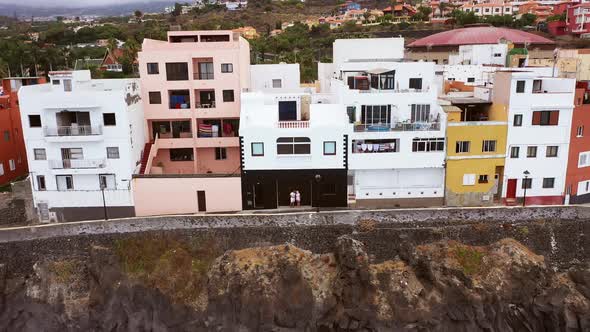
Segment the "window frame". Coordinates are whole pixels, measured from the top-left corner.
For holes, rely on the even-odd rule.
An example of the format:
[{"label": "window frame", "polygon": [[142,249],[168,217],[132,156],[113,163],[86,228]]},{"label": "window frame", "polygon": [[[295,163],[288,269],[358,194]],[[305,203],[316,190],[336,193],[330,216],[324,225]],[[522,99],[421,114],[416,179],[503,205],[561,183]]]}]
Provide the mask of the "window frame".
[{"label": "window frame", "polygon": [[[412,77],[414,78],[409,78],[408,84],[409,89],[422,90],[423,84],[423,79],[420,77]],[[413,85],[419,85],[419,87],[413,87]]]},{"label": "window frame", "polygon": [[513,159],[517,159],[519,158],[520,150],[520,146],[511,146],[510,149],[510,158]]},{"label": "window frame", "polygon": [[497,144],[497,140],[483,140],[482,143],[482,153],[485,153],[496,152]]},{"label": "window frame", "polygon": [[[108,159],[120,159],[120,154],[119,147],[106,147],[107,160]],[[115,150],[116,152],[116,153],[114,152]]]},{"label": "window frame", "polygon": [[526,87],[526,81],[524,80],[517,80],[516,83],[516,93],[525,93]]},{"label": "window frame", "polygon": [[[546,157],[549,158],[557,158],[559,153],[559,146],[547,146],[546,149]],[[550,151],[552,151],[555,150],[555,153],[550,153]]]},{"label": "window frame", "polygon": [[[169,149],[169,160],[172,162],[181,162],[194,161],[194,152],[193,148],[171,148],[173,149]],[[181,159],[177,157],[174,160],[173,157],[173,152],[179,152],[179,150],[184,150],[189,151],[190,149],[191,153],[189,155],[190,158],[188,159]]]},{"label": "window frame", "polygon": [[[148,94],[148,100],[149,104],[155,105],[159,105],[162,104],[162,100],[161,91],[149,91]],[[157,99],[160,99],[158,100],[154,100],[153,101],[152,96],[156,96],[157,94]]]},{"label": "window frame", "polygon": [[110,188],[108,186],[109,181],[104,181],[105,184],[104,189],[107,190],[115,190],[117,189],[116,174],[111,174],[113,173],[109,174],[98,174],[99,182],[99,187],[102,191],[103,187],[102,186],[103,182],[102,179],[107,179],[107,177],[111,177],[112,176],[114,187]]},{"label": "window frame", "polygon": [[[542,187],[544,189],[551,189],[555,188],[555,179],[554,177],[552,178],[543,178]],[[549,187],[547,182],[550,182],[550,186]]]},{"label": "window frame", "polygon": [[[33,148],[33,156],[34,160],[47,160],[46,148]],[[38,152],[41,153],[42,151],[42,154],[43,158],[38,158]]]},{"label": "window frame", "polygon": [[[39,114],[29,114],[28,117],[29,123],[29,127],[32,128],[42,128],[42,122],[41,115]],[[35,124],[38,117],[38,125],[33,125],[32,120],[33,119],[35,119]]]},{"label": "window frame", "polygon": [[[103,113],[103,125],[106,126],[112,126],[110,127],[116,126],[116,113]],[[108,125],[107,123],[107,117],[110,117],[112,115],[114,122],[114,124],[110,124],[110,120]]]},{"label": "window frame", "polygon": [[[526,157],[529,158],[535,158],[537,157],[538,147],[536,146],[527,146],[527,153]],[[535,153],[531,153],[532,150]]]},{"label": "window frame", "polygon": [[480,174],[478,177],[478,184],[482,184],[489,183],[488,175],[486,174]]},{"label": "window frame", "polygon": [[[337,148],[336,141],[324,141],[323,144],[323,155],[331,156],[335,156],[337,153]],[[328,145],[333,145],[333,153],[330,153],[326,152],[326,146]]]},{"label": "window frame", "polygon": [[[235,93],[233,89],[228,89],[230,90],[222,90],[222,101],[225,102],[235,102]],[[231,100],[229,100],[226,98],[226,93],[228,93],[231,92]],[[228,95],[227,95],[228,98],[230,96]]]},{"label": "window frame", "polygon": [[[264,156],[264,142],[251,142],[251,156],[254,157],[259,157]],[[255,149],[254,146],[256,145],[260,145],[262,153],[255,153]]]},{"label": "window frame", "polygon": [[521,189],[532,189],[532,178],[522,178],[521,183]]},{"label": "window frame", "polygon": [[[159,74],[159,63],[157,62],[149,62],[147,63],[146,64],[147,70],[147,74],[150,75],[155,75]],[[149,69],[153,69],[153,65],[155,65],[155,71]]]},{"label": "window frame", "polygon": [[[166,62],[165,66],[166,68],[166,80],[169,81],[187,81],[189,80],[189,76],[188,63],[186,62]],[[183,73],[182,70],[170,70],[177,67],[174,66],[185,67],[186,65],[186,73]]]},{"label": "window frame", "polygon": [[513,126],[516,127],[522,127],[523,119],[523,114],[515,114],[513,120]]},{"label": "window frame", "polygon": [[[273,89],[278,89],[282,88],[282,79],[271,79],[271,84]],[[277,83],[279,84],[274,84]]]},{"label": "window frame", "polygon": [[[444,137],[440,138],[414,138],[412,141],[412,152],[445,152],[445,143],[446,141]],[[394,152],[399,152],[399,142],[396,142],[396,151]]]},{"label": "window frame", "polygon": [[223,147],[216,147],[215,150],[215,160],[227,160],[227,148]]},{"label": "window frame", "polygon": [[[456,146],[455,153],[459,154],[460,153],[469,153],[470,151],[470,141],[456,141]],[[466,149],[465,147],[466,145]]]},{"label": "window frame", "polygon": [[[276,139],[277,155],[284,156],[289,156],[293,155],[302,156],[307,156],[311,155],[311,139],[308,137],[280,137]],[[292,148],[290,153],[281,152],[280,150],[282,146],[283,150],[289,146]],[[308,152],[302,153],[297,151],[297,147],[305,149]]]},{"label": "window frame", "polygon": [[221,63],[221,73],[233,73],[233,63]]},{"label": "window frame", "polygon": [[37,175],[36,177],[37,187],[37,191],[46,191],[47,189],[46,184],[46,180],[44,175]]}]

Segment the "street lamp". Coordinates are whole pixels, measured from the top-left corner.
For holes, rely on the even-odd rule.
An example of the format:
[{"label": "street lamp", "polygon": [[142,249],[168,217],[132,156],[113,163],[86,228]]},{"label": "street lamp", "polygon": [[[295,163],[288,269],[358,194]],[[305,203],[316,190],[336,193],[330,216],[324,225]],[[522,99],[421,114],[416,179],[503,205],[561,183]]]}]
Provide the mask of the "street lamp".
[{"label": "street lamp", "polygon": [[524,183],[523,185],[524,189],[523,206],[523,208],[526,204],[526,195],[528,184],[528,177],[530,174],[531,173],[527,170],[526,170],[523,172],[524,176]]},{"label": "street lamp", "polygon": [[100,183],[100,191],[101,189],[103,203],[104,217],[105,220],[108,220],[108,216],[105,197],[104,191],[106,187],[106,178],[102,177]]},{"label": "street lamp", "polygon": [[317,185],[315,186],[317,187],[316,191],[317,195],[316,194],[317,200],[317,211],[319,214],[320,210],[320,201],[321,203],[320,194],[320,185],[319,185],[322,179],[322,177],[320,174],[316,174],[314,178]]}]

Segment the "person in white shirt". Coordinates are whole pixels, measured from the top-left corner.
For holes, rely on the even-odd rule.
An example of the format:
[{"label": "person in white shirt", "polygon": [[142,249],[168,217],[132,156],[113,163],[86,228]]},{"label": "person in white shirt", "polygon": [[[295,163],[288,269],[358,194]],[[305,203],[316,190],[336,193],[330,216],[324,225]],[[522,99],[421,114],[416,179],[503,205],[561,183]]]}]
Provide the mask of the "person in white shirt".
[{"label": "person in white shirt", "polygon": [[296,198],[295,196],[296,200],[296,204],[299,208],[301,205],[301,196],[299,191],[297,189],[295,192]]},{"label": "person in white shirt", "polygon": [[295,205],[296,197],[296,193],[293,191],[291,191],[290,194],[290,206],[292,209]]}]

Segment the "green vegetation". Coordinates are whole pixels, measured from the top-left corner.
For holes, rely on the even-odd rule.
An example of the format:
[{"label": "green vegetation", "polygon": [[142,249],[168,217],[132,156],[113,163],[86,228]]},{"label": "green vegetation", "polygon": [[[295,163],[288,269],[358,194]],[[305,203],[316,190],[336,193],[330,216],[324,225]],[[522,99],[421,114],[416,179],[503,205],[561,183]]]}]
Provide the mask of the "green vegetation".
[{"label": "green vegetation", "polygon": [[466,275],[474,275],[480,271],[482,262],[485,255],[485,253],[480,250],[476,248],[459,245],[457,245],[454,250],[455,257],[461,266],[463,271]]},{"label": "green vegetation", "polygon": [[48,270],[55,275],[57,281],[61,283],[70,283],[75,273],[78,269],[77,265],[72,261],[58,261],[54,262],[51,262],[48,267]]},{"label": "green vegetation", "polygon": [[450,16],[455,19],[456,24],[463,26],[468,24],[485,23],[498,27],[505,27],[518,28],[535,25],[535,22],[537,18],[534,14],[523,14],[520,19],[516,19],[511,15],[496,15],[481,17],[476,16],[474,12],[466,12],[456,9],[451,12]]},{"label": "green vegetation", "polygon": [[208,270],[215,259],[220,253],[213,240],[207,240],[190,243],[182,242],[170,236],[159,235],[145,236],[131,238],[115,241],[115,251],[120,260],[123,270],[129,277],[140,281],[148,287],[154,287],[181,303],[194,303],[206,284]]}]

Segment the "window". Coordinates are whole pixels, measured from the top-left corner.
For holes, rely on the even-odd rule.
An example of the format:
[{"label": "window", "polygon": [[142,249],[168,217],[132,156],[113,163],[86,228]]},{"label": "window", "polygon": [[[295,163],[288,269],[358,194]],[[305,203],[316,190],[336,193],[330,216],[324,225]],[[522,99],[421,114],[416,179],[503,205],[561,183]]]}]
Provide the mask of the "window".
[{"label": "window", "polygon": [[470,142],[468,141],[457,141],[456,144],[456,153],[468,153],[470,149]]},{"label": "window", "polygon": [[355,121],[355,117],[356,107],[354,106],[347,106],[347,114],[349,119],[349,123],[354,123]]},{"label": "window", "polygon": [[116,118],[115,113],[103,113],[103,122],[105,126],[115,126],[116,124]]},{"label": "window", "polygon": [[484,175],[479,175],[478,182],[478,183],[482,184],[483,183],[488,183],[488,175],[486,174]]},{"label": "window", "polygon": [[516,114],[514,115],[513,126],[518,127],[522,126],[523,115],[521,114]]},{"label": "window", "polygon": [[494,53],[493,56],[496,57],[500,57],[503,55],[500,53]]},{"label": "window", "polygon": [[554,188],[554,186],[555,178],[543,178],[543,188]]},{"label": "window", "polygon": [[37,190],[40,191],[45,191],[46,189],[46,187],[45,176],[41,175],[37,175],[39,176],[36,176],[37,182]]},{"label": "window", "polygon": [[526,179],[522,179],[522,189],[531,189],[532,187],[532,179],[530,178],[524,178]]},{"label": "window", "polygon": [[156,92],[149,92],[149,103],[152,104],[161,104],[161,93],[158,91],[154,91]]},{"label": "window", "polygon": [[43,148],[35,148],[34,150],[33,148],[34,156],[34,160],[46,160],[46,150]]},{"label": "window", "polygon": [[55,78],[52,82],[53,85],[60,85],[60,80],[56,79]]},{"label": "window", "polygon": [[58,191],[60,191],[73,190],[74,188],[73,180],[73,176],[71,175],[60,175],[56,176],[57,187]]},{"label": "window", "polygon": [[170,156],[170,161],[193,161],[194,155],[193,151],[194,152],[192,148],[179,148],[175,149],[171,149],[169,150]]},{"label": "window", "polygon": [[200,80],[210,80],[214,79],[214,67],[213,62],[201,62],[197,64],[199,68],[198,79]]},{"label": "window", "polygon": [[184,63],[166,63],[166,72],[167,80],[170,81],[175,81],[188,80],[188,65],[185,61]]},{"label": "window", "polygon": [[6,130],[5,132],[4,130],[4,140],[6,141],[10,141],[10,131]]},{"label": "window", "polygon": [[558,125],[559,115],[559,111],[533,111],[532,125]]},{"label": "window", "polygon": [[361,122],[366,125],[375,125],[379,124],[384,125],[389,125],[391,122],[391,105],[361,105]]},{"label": "window", "polygon": [[115,176],[114,174],[99,174],[99,188],[102,189],[116,189],[116,185]]},{"label": "window", "polygon": [[254,142],[252,143],[251,144],[251,155],[254,156],[264,156],[264,143],[260,142]]},{"label": "window", "polygon": [[474,83],[475,82],[475,78],[473,77],[469,77],[468,79],[467,77],[467,82],[470,83]]},{"label": "window", "polygon": [[579,155],[578,164],[578,168],[586,167],[590,166],[590,151],[586,151],[588,152],[581,152]]},{"label": "window", "polygon": [[412,152],[425,152],[444,151],[445,138],[430,138],[428,139],[424,138],[422,139],[413,139],[412,146]]},{"label": "window", "polygon": [[527,149],[527,158],[536,158],[537,154],[537,147],[535,146],[528,146]]},{"label": "window", "polygon": [[511,158],[519,158],[519,147],[517,146],[513,146],[512,148],[511,146],[510,157]]},{"label": "window", "polygon": [[223,101],[226,102],[234,102],[234,90],[223,90],[222,95],[223,93]]},{"label": "window", "polygon": [[409,88],[412,89],[421,90],[422,88],[422,78],[410,78],[409,81]]},{"label": "window", "polygon": [[9,162],[9,167],[10,171],[14,171],[16,168],[15,160],[14,159],[10,159]]},{"label": "window", "polygon": [[71,79],[64,79],[63,82],[64,91],[67,92],[71,92],[72,90],[72,83]]},{"label": "window", "polygon": [[524,93],[525,89],[525,84],[526,82],[522,80],[520,80],[516,82],[516,93]]},{"label": "window", "polygon": [[215,148],[215,159],[218,160],[226,160],[227,158],[227,149],[225,148],[224,148],[219,147]]},{"label": "window", "polygon": [[577,137],[583,137],[584,127],[585,126],[581,125],[577,127]]},{"label": "window", "polygon": [[323,143],[323,154],[326,155],[336,155],[336,142],[334,141],[328,141]]},{"label": "window", "polygon": [[29,124],[31,128],[37,127],[41,127],[42,126],[41,119],[40,115],[30,115],[28,116],[29,120]]},{"label": "window", "polygon": [[463,184],[464,186],[468,186],[475,185],[475,174],[464,174],[463,177]]},{"label": "window", "polygon": [[542,80],[533,80],[533,93],[542,92]]},{"label": "window", "polygon": [[157,63],[147,63],[147,73],[151,75],[155,74],[159,74],[159,64]]},{"label": "window", "polygon": [[557,157],[558,153],[558,146],[548,146],[546,149],[546,157]]},{"label": "window", "polygon": [[281,88],[282,86],[282,80],[280,79],[272,79],[272,87],[275,88]]},{"label": "window", "polygon": [[232,73],[233,71],[233,64],[231,63],[222,63],[221,66],[221,72],[224,73]]},{"label": "window", "polygon": [[496,150],[496,140],[484,140],[482,144],[482,152],[495,152]]},{"label": "window", "polygon": [[107,154],[107,158],[110,159],[119,159],[120,157],[119,152],[119,148],[117,147],[108,147],[106,148]]},{"label": "window", "polygon": [[310,154],[311,146],[311,140],[306,137],[281,137],[277,139],[277,154],[281,155],[304,154]]},{"label": "window", "polygon": [[447,78],[448,81],[455,81],[455,78],[449,78],[451,77]]},{"label": "window", "polygon": [[412,123],[419,122],[429,122],[430,116],[430,105],[428,104],[412,104],[411,107],[411,121]]}]

